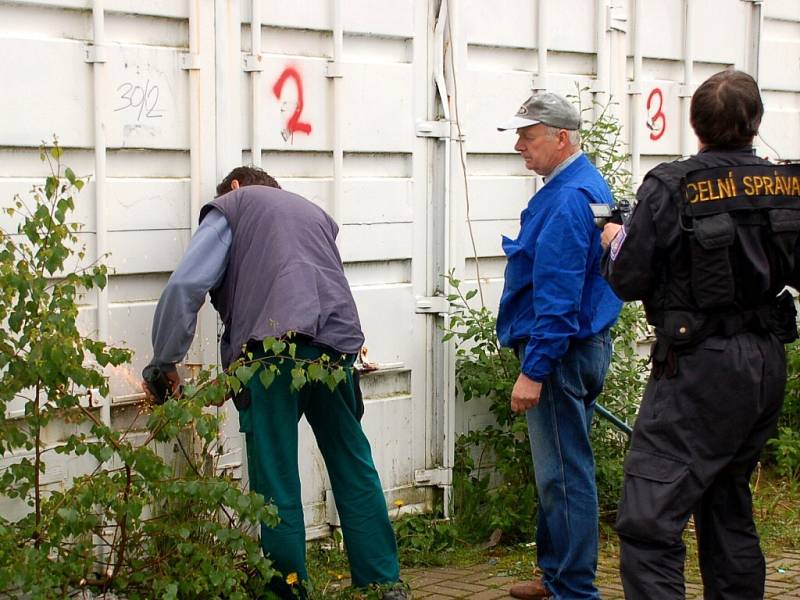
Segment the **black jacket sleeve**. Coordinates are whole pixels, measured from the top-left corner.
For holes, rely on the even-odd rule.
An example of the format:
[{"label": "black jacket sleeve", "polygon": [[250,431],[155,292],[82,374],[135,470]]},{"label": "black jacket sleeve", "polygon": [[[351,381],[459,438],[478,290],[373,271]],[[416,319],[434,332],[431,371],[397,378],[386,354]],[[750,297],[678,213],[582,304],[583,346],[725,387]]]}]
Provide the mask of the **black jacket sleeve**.
[{"label": "black jacket sleeve", "polygon": [[680,233],[677,208],[671,200],[668,190],[659,180],[651,177],[644,180],[637,193],[637,203],[630,218],[605,252],[603,259],[603,274],[618,297],[626,301],[641,300],[647,299],[653,292],[656,279],[658,263],[666,256],[668,247],[675,243]]}]

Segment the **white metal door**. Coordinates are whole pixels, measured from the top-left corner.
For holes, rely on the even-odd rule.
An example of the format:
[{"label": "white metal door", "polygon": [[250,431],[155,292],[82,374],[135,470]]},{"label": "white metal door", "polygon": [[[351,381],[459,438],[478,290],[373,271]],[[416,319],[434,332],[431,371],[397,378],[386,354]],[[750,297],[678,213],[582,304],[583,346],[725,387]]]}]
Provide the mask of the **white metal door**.
[{"label": "white metal door", "polygon": [[[315,202],[334,216],[341,226],[338,242],[366,336],[367,357],[379,367],[362,378],[366,407],[363,423],[388,500],[401,499],[407,503],[427,502],[429,495],[414,488],[414,472],[432,463],[427,448],[430,376],[427,346],[430,342],[430,316],[415,313],[416,297],[429,294],[429,270],[427,265],[428,167],[429,139],[416,137],[416,121],[426,119],[432,103],[428,61],[430,18],[427,2],[417,0],[383,2],[319,0],[292,3],[218,0],[216,7],[217,36],[217,83],[218,179],[239,163],[261,165],[285,187]],[[306,522],[311,536],[326,532],[337,520],[330,496],[328,478],[308,425],[302,420],[300,459]],[[233,417],[227,433],[230,449],[242,444]]]},{"label": "white metal door", "polygon": [[[0,98],[0,199],[7,204],[15,192],[25,193],[47,173],[38,159],[38,145],[57,135],[66,152],[64,160],[78,175],[92,178],[77,199],[76,218],[85,225],[80,237],[85,242],[88,262],[107,255],[112,272],[107,290],[87,299],[80,313],[81,327],[88,334],[135,350],[133,366],[111,373],[111,394],[102,400],[101,416],[107,423],[128,428],[138,408],[139,373],[151,357],[150,330],[154,305],[169,274],[181,257],[195,223],[201,196],[214,189],[214,128],[202,125],[213,122],[214,76],[213,13],[205,2],[180,0],[45,0],[0,3],[0,75],[9,85]],[[47,478],[53,488],[63,487],[75,476],[95,467],[87,456],[69,459],[49,453]],[[65,433],[55,423],[46,435],[56,441]],[[216,336],[200,326],[199,338]],[[11,406],[11,417],[23,407]],[[14,227],[5,220],[2,227]]]}]

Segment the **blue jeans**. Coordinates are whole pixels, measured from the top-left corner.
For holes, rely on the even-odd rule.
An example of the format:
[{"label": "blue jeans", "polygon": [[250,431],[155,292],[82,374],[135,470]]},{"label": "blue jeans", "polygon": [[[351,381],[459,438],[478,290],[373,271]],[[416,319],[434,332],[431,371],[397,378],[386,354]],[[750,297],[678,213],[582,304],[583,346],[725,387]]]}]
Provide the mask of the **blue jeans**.
[{"label": "blue jeans", "polygon": [[611,336],[607,331],[582,340],[572,340],[567,351],[543,384],[539,404],[526,412],[539,501],[537,538],[538,564],[543,573],[543,581],[556,599],[600,599],[595,583],[598,549],[598,507],[594,459],[589,436],[596,398],[601,391],[611,358]]}]

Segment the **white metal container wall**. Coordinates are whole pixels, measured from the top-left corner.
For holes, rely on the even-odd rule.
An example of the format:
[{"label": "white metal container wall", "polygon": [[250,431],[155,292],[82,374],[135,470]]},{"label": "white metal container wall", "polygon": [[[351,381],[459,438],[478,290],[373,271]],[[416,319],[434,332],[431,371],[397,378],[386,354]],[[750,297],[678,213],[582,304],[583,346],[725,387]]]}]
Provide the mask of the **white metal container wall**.
[{"label": "white metal container wall", "polygon": [[[116,271],[107,292],[89,300],[81,315],[86,330],[137,351],[131,374],[115,373],[105,418],[121,423],[130,418],[137,377],[150,355],[149,332],[155,301],[187,244],[200,204],[212,197],[215,184],[233,165],[260,163],[286,187],[325,207],[343,224],[338,241],[363,322],[370,358],[382,367],[364,379],[367,409],[364,423],[389,500],[426,501],[430,496],[414,489],[415,470],[450,465],[454,430],[483,425],[489,419],[482,406],[452,400],[452,356],[438,344],[434,316],[416,313],[418,300],[444,290],[440,274],[452,265],[473,286],[477,269],[466,224],[467,194],[487,304],[497,306],[504,264],[499,235],[516,233],[519,213],[538,184],[513,151],[514,135],[495,130],[535,88],[574,93],[576,82],[601,98],[614,97],[633,156],[632,166],[637,179],[656,163],[693,150],[695,142],[687,123],[688,96],[706,76],[729,65],[758,72],[767,108],[758,151],[772,158],[800,159],[800,4],[795,0],[569,0],[437,1],[304,0],[290,3],[265,0],[0,0],[0,76],[9,83],[0,98],[0,197],[5,202],[43,177],[35,146],[57,133],[76,172],[97,178],[83,192],[78,210],[90,256],[106,250]],[[301,469],[310,535],[321,534],[336,517],[325,491],[328,485],[309,429],[302,427]],[[216,318],[204,309],[189,361],[216,361]],[[242,465],[241,441],[232,407],[226,431],[224,464],[237,472]],[[52,486],[63,485],[87,463],[52,464]],[[436,118],[459,122],[437,138],[421,136]],[[437,104],[437,86],[446,87],[447,103]]]},{"label": "white metal container wall", "polygon": [[[81,196],[78,213],[91,257],[108,250],[114,273],[108,290],[88,303],[81,312],[85,330],[137,351],[132,369],[114,373],[107,418],[116,422],[136,397],[138,373],[150,357],[149,331],[156,299],[186,247],[200,204],[212,198],[215,182],[233,166],[253,162],[263,164],[288,189],[301,193],[336,215],[342,225],[339,243],[366,332],[369,357],[380,369],[364,378],[366,413],[364,423],[389,501],[397,495],[414,504],[430,497],[413,486],[415,471],[435,463],[426,441],[436,438],[426,417],[430,410],[428,358],[432,332],[431,317],[415,312],[416,296],[430,295],[427,244],[428,147],[434,142],[415,136],[415,119],[426,117],[432,104],[428,72],[429,7],[422,1],[386,2],[379,12],[365,3],[341,2],[340,24],[347,31],[332,71],[334,14],[332,2],[285,3],[193,0],[143,3],[83,1],[0,3],[0,49],[4,54],[2,75],[23,85],[0,100],[3,118],[0,139],[4,158],[0,173],[0,191],[6,199],[27,189],[45,173],[37,160],[36,145],[56,131],[74,169],[95,179]],[[321,533],[336,516],[326,492],[327,479],[309,429],[302,425],[301,468],[310,534]],[[216,361],[216,319],[206,310],[189,361]],[[223,465],[241,474],[243,453],[234,410],[230,407]],[[53,485],[62,485],[90,464],[50,464]],[[250,24],[254,6],[261,17],[260,36],[252,36]],[[257,157],[250,152],[254,140],[262,150]]]},{"label": "white metal container wall", "polygon": [[[363,377],[366,408],[363,423],[389,501],[398,496],[413,504],[426,498],[414,489],[414,471],[433,463],[425,441],[431,437],[427,430],[429,317],[415,314],[415,297],[427,294],[427,140],[415,137],[415,118],[426,115],[430,104],[427,65],[429,12],[426,3],[416,0],[376,3],[321,0],[291,3],[255,1],[218,3],[217,28],[226,32],[226,48],[218,44],[217,87],[226,90],[225,105],[218,105],[218,127],[231,131],[218,139],[218,176],[240,163],[261,164],[286,188],[305,196],[335,215],[341,226],[338,243],[359,310],[369,357],[380,369]],[[309,535],[326,530],[327,523],[336,521],[323,464],[306,422],[301,423],[301,474]],[[234,444],[238,439],[232,419],[228,434]],[[260,35],[250,23],[260,21]]]},{"label": "white metal container wall", "polygon": [[[122,428],[136,416],[133,404],[137,374],[148,360],[149,328],[155,300],[187,244],[202,190],[213,191],[214,131],[201,125],[214,122],[214,81],[198,77],[200,68],[214,73],[213,13],[201,2],[131,1],[81,1],[0,2],[0,72],[14,92],[2,94],[0,129],[0,194],[6,204],[14,192],[25,192],[46,174],[35,147],[56,133],[67,152],[67,162],[78,174],[93,176],[78,201],[77,218],[86,225],[81,235],[90,260],[110,252],[109,263],[115,272],[106,291],[88,299],[80,316],[84,331],[138,351],[132,369],[112,373],[110,397],[103,400],[102,419]],[[61,487],[73,477],[95,467],[87,456],[66,461],[63,456],[48,457],[48,486]],[[54,443],[63,432],[55,427],[45,433]],[[215,338],[215,331],[199,329],[199,335]],[[10,406],[12,415],[23,407]],[[207,99],[201,111],[200,97]]]},{"label": "white metal container wall", "polygon": [[[539,88],[575,95],[577,85],[591,89],[581,97],[583,105],[588,107],[593,93],[598,100],[612,99],[623,126],[623,136],[632,154],[632,169],[636,184],[656,164],[696,151],[696,139],[688,125],[688,101],[696,86],[713,73],[731,66],[756,74],[763,91],[765,114],[756,151],[772,159],[800,159],[800,4],[795,0],[631,0],[505,0],[502,4],[468,0],[454,3],[454,49],[456,86],[449,80],[452,102],[461,108],[462,129],[466,132],[466,160],[470,210],[481,277],[487,304],[495,309],[502,289],[505,261],[499,241],[501,235],[517,235],[520,212],[541,181],[526,169],[513,148],[516,138],[513,132],[496,132],[496,124],[510,117],[525,98]],[[464,216],[455,212],[454,266],[460,266],[473,288],[476,284],[476,265]],[[492,421],[484,403],[456,403],[458,431],[482,427]],[[464,204],[461,190],[452,197],[453,205]],[[454,173],[455,184],[462,187],[463,172]],[[461,161],[453,154],[454,165]]]}]

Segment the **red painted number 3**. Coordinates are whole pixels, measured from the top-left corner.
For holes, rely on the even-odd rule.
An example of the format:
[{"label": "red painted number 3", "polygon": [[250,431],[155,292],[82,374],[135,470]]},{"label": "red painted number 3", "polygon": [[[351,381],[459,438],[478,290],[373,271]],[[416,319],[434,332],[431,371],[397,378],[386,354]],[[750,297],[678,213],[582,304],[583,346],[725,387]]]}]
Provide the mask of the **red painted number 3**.
[{"label": "red painted number 3", "polygon": [[283,72],[273,86],[273,93],[276,98],[280,99],[284,85],[288,79],[293,80],[297,91],[297,100],[296,109],[287,122],[286,127],[286,133],[290,135],[296,132],[310,134],[312,129],[310,124],[299,120],[304,106],[302,81],[300,76],[296,69],[292,67],[288,67]]},{"label": "red painted number 3", "polygon": [[[648,113],[647,126],[650,131],[650,139],[654,141],[658,140],[664,135],[666,128],[666,117],[662,110],[663,108],[663,95],[660,88],[654,88],[649,95],[647,101],[646,106]],[[657,108],[652,106],[657,101]]]}]

